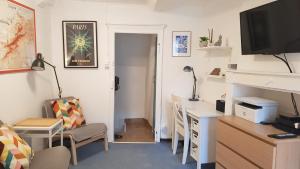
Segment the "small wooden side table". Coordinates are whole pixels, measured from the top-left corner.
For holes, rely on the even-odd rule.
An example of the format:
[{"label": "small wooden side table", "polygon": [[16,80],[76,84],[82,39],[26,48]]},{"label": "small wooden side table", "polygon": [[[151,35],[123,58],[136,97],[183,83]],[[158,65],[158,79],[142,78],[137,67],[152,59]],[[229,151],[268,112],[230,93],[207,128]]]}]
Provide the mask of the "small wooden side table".
[{"label": "small wooden side table", "polygon": [[16,132],[23,137],[36,138],[48,138],[49,140],[49,148],[53,147],[52,146],[52,142],[53,138],[56,134],[60,133],[61,141],[61,146],[63,146],[63,120],[61,119],[40,118],[39,118],[29,118],[16,123],[13,128]]}]

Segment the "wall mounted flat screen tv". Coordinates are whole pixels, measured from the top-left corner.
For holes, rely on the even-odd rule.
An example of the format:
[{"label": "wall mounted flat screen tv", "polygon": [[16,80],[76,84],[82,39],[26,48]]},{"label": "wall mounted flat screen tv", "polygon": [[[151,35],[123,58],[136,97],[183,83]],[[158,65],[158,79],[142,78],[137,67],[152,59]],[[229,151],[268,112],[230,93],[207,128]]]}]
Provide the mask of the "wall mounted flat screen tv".
[{"label": "wall mounted flat screen tv", "polygon": [[241,40],[242,46],[242,55],[257,54],[270,54],[293,53],[300,53],[300,0],[279,0],[274,2],[261,6],[245,11],[240,13]]}]

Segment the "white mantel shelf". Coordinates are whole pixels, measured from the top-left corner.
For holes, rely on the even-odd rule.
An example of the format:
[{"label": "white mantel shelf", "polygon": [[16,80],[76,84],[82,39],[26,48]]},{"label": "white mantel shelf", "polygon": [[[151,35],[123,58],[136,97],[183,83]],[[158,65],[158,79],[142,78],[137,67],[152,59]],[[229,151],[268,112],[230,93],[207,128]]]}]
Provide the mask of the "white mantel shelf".
[{"label": "white mantel shelf", "polygon": [[229,70],[226,74],[226,104],[225,109],[226,107],[225,114],[228,115],[233,115],[234,111],[235,98],[238,97],[251,96],[255,96],[260,94],[258,89],[256,88],[274,91],[279,91],[283,92],[300,94],[300,74],[292,73],[282,73],[266,72],[244,71],[239,70],[235,71]]},{"label": "white mantel shelf", "polygon": [[227,83],[244,85],[249,86],[266,89],[287,92],[291,92],[300,94],[300,74],[292,73],[280,73],[266,72],[244,71],[227,71]]},{"label": "white mantel shelf", "polygon": [[289,77],[300,78],[300,74],[294,73],[290,73],[274,72],[266,72],[252,71],[236,70],[228,70],[227,72],[231,73],[242,74],[254,74],[258,75],[273,76],[284,76]]}]

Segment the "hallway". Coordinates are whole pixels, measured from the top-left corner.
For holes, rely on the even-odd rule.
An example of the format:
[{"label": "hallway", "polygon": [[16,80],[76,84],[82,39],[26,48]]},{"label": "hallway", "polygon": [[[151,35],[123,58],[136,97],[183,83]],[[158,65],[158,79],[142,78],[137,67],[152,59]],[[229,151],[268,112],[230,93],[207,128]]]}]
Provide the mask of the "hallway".
[{"label": "hallway", "polygon": [[146,119],[140,118],[136,118],[138,119],[125,119],[125,129],[124,133],[120,134],[122,135],[122,138],[116,138],[115,142],[154,142],[154,135],[152,131],[152,128]]}]

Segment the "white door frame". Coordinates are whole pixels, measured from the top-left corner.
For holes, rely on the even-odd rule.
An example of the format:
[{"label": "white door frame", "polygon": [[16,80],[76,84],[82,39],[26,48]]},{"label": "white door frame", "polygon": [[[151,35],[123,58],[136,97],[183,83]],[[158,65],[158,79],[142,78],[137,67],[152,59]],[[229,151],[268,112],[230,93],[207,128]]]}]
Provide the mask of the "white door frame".
[{"label": "white door frame", "polygon": [[111,69],[110,67],[110,76],[112,83],[110,94],[110,101],[109,116],[110,114],[109,121],[109,127],[108,133],[109,141],[112,142],[114,141],[114,111],[115,93],[114,89],[115,71],[115,33],[122,33],[145,34],[157,34],[157,54],[156,85],[156,94],[155,125],[155,142],[160,142],[161,128],[162,101],[162,80],[163,58],[163,47],[164,33],[165,25],[132,25],[112,24],[108,24],[108,57],[110,60]]}]

